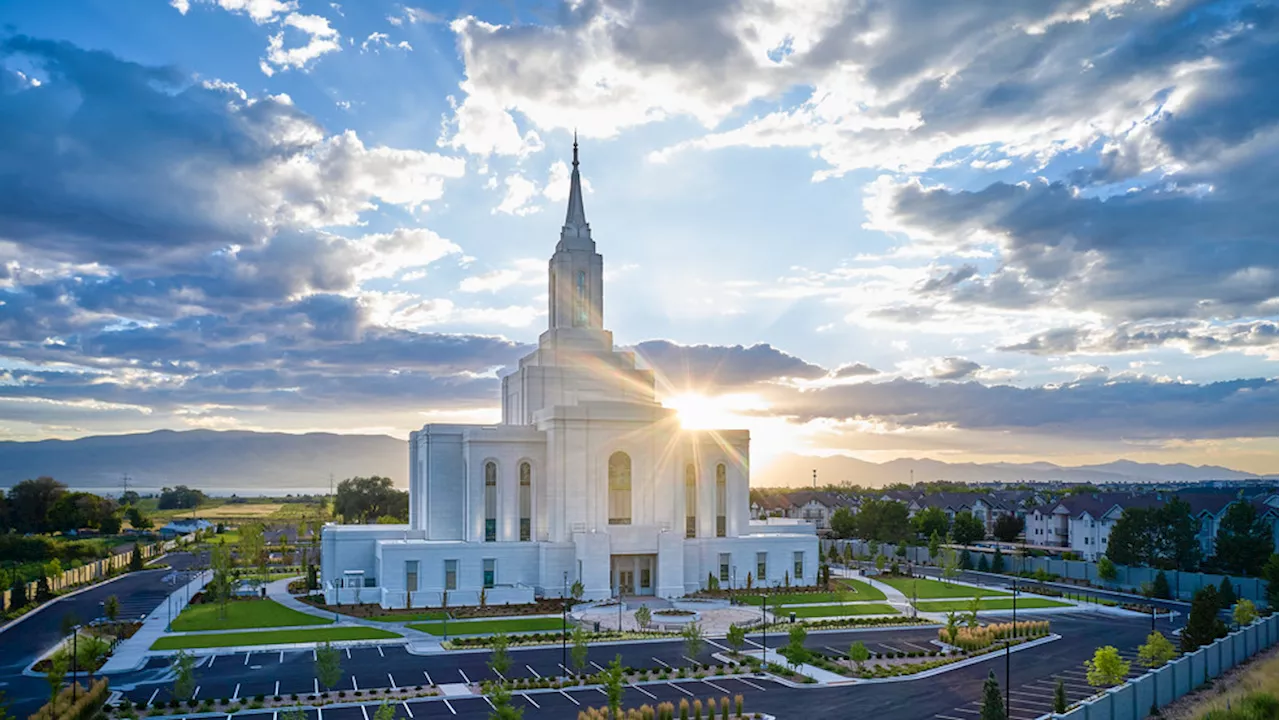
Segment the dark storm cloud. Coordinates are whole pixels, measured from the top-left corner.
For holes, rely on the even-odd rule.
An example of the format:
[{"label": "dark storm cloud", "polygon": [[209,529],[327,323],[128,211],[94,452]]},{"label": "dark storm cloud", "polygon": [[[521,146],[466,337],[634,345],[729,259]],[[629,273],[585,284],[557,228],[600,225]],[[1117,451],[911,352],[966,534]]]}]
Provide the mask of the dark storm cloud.
[{"label": "dark storm cloud", "polygon": [[670,384],[678,388],[730,387],[783,378],[815,379],[828,374],[825,369],[765,344],[759,344],[748,347],[699,345],[683,346],[664,340],[641,342],[635,349],[640,358]]}]

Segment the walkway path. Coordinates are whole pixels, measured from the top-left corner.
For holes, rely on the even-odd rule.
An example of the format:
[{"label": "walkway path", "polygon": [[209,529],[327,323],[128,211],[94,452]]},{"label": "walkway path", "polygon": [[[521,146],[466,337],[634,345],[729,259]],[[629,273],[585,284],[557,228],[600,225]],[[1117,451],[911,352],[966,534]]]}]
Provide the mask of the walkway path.
[{"label": "walkway path", "polygon": [[105,674],[126,672],[141,667],[146,661],[153,643],[165,634],[171,619],[179,614],[187,605],[191,597],[197,594],[212,578],[212,571],[200,572],[196,578],[170,595],[164,604],[148,615],[139,629],[133,636],[119,643],[99,672]]},{"label": "walkway path", "polygon": [[409,622],[418,621],[381,621],[330,612],[300,600],[288,592],[289,583],[298,578],[285,578],[268,583],[266,587],[267,597],[293,610],[318,617],[335,620],[336,625],[352,626],[356,625],[386,630],[391,630],[403,634],[412,652],[441,651],[440,640],[433,635],[408,627]]}]

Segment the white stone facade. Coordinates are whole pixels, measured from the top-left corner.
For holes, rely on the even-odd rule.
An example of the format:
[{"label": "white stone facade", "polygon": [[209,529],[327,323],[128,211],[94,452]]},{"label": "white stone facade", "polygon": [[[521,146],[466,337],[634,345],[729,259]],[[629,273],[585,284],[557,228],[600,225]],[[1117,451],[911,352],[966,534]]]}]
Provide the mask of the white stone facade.
[{"label": "white stone facade", "polygon": [[742,430],[682,430],[674,412],[657,403],[652,372],[637,367],[633,354],[614,350],[611,333],[603,328],[603,267],[583,211],[575,143],[568,214],[549,267],[549,326],[534,349],[502,383],[503,424],[491,426],[429,424],[410,435],[409,525],[326,525],[322,535],[322,578],[327,602],[376,602],[387,608],[437,606],[469,604],[502,604],[559,596],[579,580],[587,599],[610,597],[618,593],[677,597],[706,586],[711,575],[724,586],[743,585],[749,572],[755,584],[815,584],[818,568],[818,542],[811,525],[757,522],[749,519],[749,433]]}]

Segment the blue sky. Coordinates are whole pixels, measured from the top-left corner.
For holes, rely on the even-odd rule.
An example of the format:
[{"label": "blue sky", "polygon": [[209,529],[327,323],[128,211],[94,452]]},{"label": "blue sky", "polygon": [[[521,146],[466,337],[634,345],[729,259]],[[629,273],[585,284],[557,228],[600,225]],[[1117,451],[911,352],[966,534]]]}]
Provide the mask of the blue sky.
[{"label": "blue sky", "polygon": [[696,423],[752,428],[757,463],[786,453],[1083,463],[1118,459],[1221,464],[1265,473],[1277,470],[1277,36],[1276,3],[1094,0],[956,3],[831,0],[412,4],[294,0],[126,0],[5,4],[0,20],[0,436],[26,439],[190,427],[404,433],[428,421],[488,421],[496,415],[498,379],[545,328],[545,266],[562,222],[572,130],[581,140],[587,214],[606,264],[605,324],[660,372],[664,399]]}]

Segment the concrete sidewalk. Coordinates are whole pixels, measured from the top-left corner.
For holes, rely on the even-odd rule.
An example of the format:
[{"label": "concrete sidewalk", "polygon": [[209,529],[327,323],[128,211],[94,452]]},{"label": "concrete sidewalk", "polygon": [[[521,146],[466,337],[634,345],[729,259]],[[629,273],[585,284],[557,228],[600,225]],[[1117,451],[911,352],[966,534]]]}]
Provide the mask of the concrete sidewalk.
[{"label": "concrete sidewalk", "polygon": [[176,617],[187,606],[189,599],[200,591],[212,578],[212,571],[203,571],[193,580],[172,593],[163,604],[146,617],[141,628],[131,637],[119,643],[99,672],[103,674],[128,672],[139,668],[147,661],[152,643],[166,634],[166,630],[172,618]]}]

